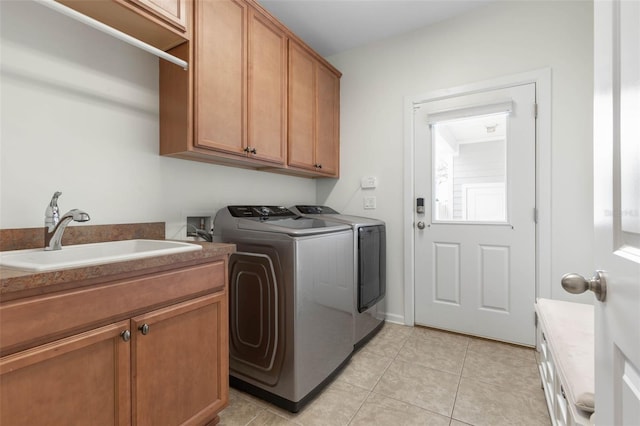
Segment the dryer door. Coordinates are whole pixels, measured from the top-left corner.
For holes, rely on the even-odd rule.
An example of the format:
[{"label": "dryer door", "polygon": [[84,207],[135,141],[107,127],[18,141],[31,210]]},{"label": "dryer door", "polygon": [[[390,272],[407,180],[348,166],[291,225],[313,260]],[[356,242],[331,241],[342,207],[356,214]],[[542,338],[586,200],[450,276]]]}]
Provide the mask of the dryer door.
[{"label": "dryer door", "polygon": [[230,285],[229,324],[230,330],[230,373],[237,372],[272,386],[278,382],[284,354],[284,325],[283,292],[279,289],[277,275],[271,258],[268,254],[238,252],[231,255],[229,263]]},{"label": "dryer door", "polygon": [[386,291],[386,236],[385,225],[377,225],[375,226],[365,226],[358,228],[358,312],[362,313],[384,298]]}]

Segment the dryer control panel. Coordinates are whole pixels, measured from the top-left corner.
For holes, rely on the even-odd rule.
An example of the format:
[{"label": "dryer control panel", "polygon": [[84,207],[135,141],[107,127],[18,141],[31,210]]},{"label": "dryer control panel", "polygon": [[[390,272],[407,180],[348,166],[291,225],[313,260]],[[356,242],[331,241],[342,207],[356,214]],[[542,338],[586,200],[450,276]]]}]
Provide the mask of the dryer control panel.
[{"label": "dryer control panel", "polygon": [[287,208],[282,206],[252,206],[228,206],[229,211],[233,217],[296,217],[297,215]]}]

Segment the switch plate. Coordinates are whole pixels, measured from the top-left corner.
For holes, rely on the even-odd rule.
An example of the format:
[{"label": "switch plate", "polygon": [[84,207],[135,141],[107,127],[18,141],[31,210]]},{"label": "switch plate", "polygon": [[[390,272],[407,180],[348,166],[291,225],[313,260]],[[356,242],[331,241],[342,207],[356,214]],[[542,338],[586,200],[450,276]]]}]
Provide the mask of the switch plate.
[{"label": "switch plate", "polygon": [[376,197],[374,196],[367,196],[363,198],[363,205],[364,209],[376,209]]},{"label": "switch plate", "polygon": [[361,188],[363,189],[367,189],[376,188],[377,186],[377,178],[373,176],[366,176],[361,178]]}]

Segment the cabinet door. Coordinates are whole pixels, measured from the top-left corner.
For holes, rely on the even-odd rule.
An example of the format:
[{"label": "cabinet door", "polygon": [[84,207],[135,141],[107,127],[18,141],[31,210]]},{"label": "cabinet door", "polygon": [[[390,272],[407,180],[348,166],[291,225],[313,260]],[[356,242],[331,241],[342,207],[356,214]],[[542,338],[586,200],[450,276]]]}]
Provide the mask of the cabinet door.
[{"label": "cabinet door", "polygon": [[183,31],[186,31],[187,21],[187,9],[186,4],[187,0],[127,0],[130,2],[139,6],[169,24]]},{"label": "cabinet door", "polygon": [[318,170],[321,173],[337,177],[339,172],[339,78],[322,64],[318,64],[316,70],[316,87],[317,99],[316,122],[316,132],[315,159]]},{"label": "cabinet door", "polygon": [[314,154],[315,132],[315,124],[314,120],[315,106],[314,82],[315,78],[315,59],[295,42],[289,41],[289,103],[288,126],[289,135],[288,150],[288,164],[293,167],[316,171]]},{"label": "cabinet door", "polygon": [[130,397],[130,344],[124,341],[120,334],[129,329],[129,321],[124,321],[10,355],[0,359],[0,424],[16,426],[25,425],[130,425],[131,412]]},{"label": "cabinet door", "polygon": [[195,61],[195,136],[194,145],[197,147],[245,156],[246,140],[246,96],[247,6],[244,2],[232,0],[200,0],[196,2],[195,25]]},{"label": "cabinet door", "polygon": [[133,336],[132,359],[133,425],[183,424],[202,424],[215,418],[217,413],[228,404],[228,314],[227,295],[225,291],[161,309],[132,319]]},{"label": "cabinet door", "polygon": [[248,61],[248,145],[252,157],[284,165],[286,148],[287,74],[287,39],[283,31],[257,11],[252,9],[249,16]]}]

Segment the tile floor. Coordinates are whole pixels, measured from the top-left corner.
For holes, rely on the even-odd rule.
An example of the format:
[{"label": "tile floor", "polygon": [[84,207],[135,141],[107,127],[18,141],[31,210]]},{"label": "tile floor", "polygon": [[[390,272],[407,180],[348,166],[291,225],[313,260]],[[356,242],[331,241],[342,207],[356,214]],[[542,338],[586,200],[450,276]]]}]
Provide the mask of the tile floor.
[{"label": "tile floor", "polygon": [[474,425],[551,425],[537,368],[534,350],[486,340],[419,327],[414,328],[387,323],[380,333],[354,355],[346,367],[326,389],[298,413],[294,414],[234,389],[230,389],[230,405],[220,413],[220,426],[271,426],[414,425],[449,425],[453,426]]}]

